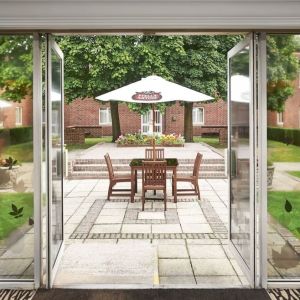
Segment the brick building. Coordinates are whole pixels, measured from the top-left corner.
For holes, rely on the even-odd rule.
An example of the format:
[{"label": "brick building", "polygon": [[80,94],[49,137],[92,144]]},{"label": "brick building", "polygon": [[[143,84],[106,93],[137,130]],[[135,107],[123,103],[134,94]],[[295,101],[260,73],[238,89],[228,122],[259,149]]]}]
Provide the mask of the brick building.
[{"label": "brick building", "polygon": [[26,97],[20,102],[14,102],[12,101],[10,102],[11,106],[9,107],[4,108],[0,108],[0,128],[11,128],[21,126],[32,126],[32,100],[30,97]]},{"label": "brick building", "polygon": [[[268,126],[276,127],[293,128],[300,128],[300,75],[299,73],[297,78],[294,82],[294,95],[288,98],[285,103],[285,107],[284,112],[278,113],[279,112],[268,111]],[[300,53],[296,53],[297,58],[300,60]]]},{"label": "brick building", "polygon": [[[109,104],[98,101],[90,98],[83,99],[85,100],[76,99],[72,103],[65,105],[65,125],[66,131],[76,128],[83,131],[92,136],[107,135],[111,135],[112,131],[110,111]],[[194,135],[200,135],[204,133],[218,133],[221,128],[227,130],[227,105],[225,101],[221,100],[216,102],[206,103],[195,103],[193,113]],[[156,131],[167,134],[174,133],[179,134],[183,134],[184,128],[184,107],[178,102],[175,104],[166,108],[164,115],[157,111],[155,112],[156,116]],[[119,104],[120,125],[122,134],[129,133],[141,132],[146,134],[151,133],[152,127],[152,111],[142,116],[140,114],[130,111],[126,104]]]}]

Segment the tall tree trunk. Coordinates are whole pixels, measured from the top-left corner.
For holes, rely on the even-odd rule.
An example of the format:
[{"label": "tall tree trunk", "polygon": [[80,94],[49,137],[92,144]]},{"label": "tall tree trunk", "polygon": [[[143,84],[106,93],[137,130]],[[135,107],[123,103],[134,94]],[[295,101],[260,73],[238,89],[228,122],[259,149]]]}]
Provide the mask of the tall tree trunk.
[{"label": "tall tree trunk", "polygon": [[120,125],[119,115],[118,108],[118,102],[116,101],[110,101],[110,105],[112,124],[112,141],[115,142],[121,134]]},{"label": "tall tree trunk", "polygon": [[184,137],[186,142],[193,142],[193,123],[192,119],[193,109],[193,103],[191,102],[185,102],[184,105]]}]

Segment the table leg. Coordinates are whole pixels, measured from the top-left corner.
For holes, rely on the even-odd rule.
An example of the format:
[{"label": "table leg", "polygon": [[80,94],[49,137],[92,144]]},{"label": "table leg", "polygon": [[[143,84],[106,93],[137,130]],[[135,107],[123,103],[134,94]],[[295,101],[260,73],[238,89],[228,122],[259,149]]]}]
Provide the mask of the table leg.
[{"label": "table leg", "polygon": [[135,193],[137,193],[137,170],[135,170]]},{"label": "table leg", "polygon": [[131,168],[131,203],[135,202],[134,201],[135,189],[135,170],[134,172],[133,168]]},{"label": "table leg", "polygon": [[176,181],[177,177],[177,168],[174,168],[173,171],[174,189],[174,203],[177,203],[177,179]]}]

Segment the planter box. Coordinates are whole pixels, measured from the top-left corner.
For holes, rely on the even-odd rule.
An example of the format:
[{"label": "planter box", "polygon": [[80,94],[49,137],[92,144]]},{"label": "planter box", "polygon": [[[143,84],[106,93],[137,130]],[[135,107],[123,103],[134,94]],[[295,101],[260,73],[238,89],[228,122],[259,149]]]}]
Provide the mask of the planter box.
[{"label": "planter box", "polygon": [[[153,147],[152,144],[147,145],[143,145],[137,144],[138,145],[132,144],[117,144],[117,147]],[[155,148],[166,147],[184,147],[184,144],[178,144],[170,145],[166,145],[156,144]]]},{"label": "planter box", "polygon": [[275,167],[273,166],[268,166],[267,169],[267,184],[268,188],[271,188],[272,186],[272,184],[274,172]]},{"label": "planter box", "polygon": [[14,184],[16,184],[17,178],[17,171],[19,167],[20,166],[13,166],[12,170],[7,167],[0,167],[0,189],[9,189],[13,188]]}]

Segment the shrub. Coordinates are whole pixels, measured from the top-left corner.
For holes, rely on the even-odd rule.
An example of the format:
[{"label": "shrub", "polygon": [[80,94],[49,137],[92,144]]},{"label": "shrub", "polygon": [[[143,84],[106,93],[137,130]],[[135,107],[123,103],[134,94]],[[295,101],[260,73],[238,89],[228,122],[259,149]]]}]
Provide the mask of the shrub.
[{"label": "shrub", "polygon": [[[116,141],[117,144],[122,145],[151,145],[152,143],[153,137],[151,136],[143,135],[140,133],[136,133],[132,134],[129,134],[121,135]],[[180,135],[172,134],[166,135],[162,134],[164,135],[156,135],[155,138],[155,143],[158,145],[181,145],[185,143],[184,138]]]},{"label": "shrub", "polygon": [[287,144],[292,144],[298,146],[300,146],[300,129],[281,128],[275,127],[268,127],[267,134],[268,139],[271,140],[278,141]]},{"label": "shrub", "polygon": [[18,127],[14,128],[8,128],[0,129],[0,138],[2,138],[6,140],[10,145],[13,145],[28,142],[33,140],[33,128],[31,127]]}]

